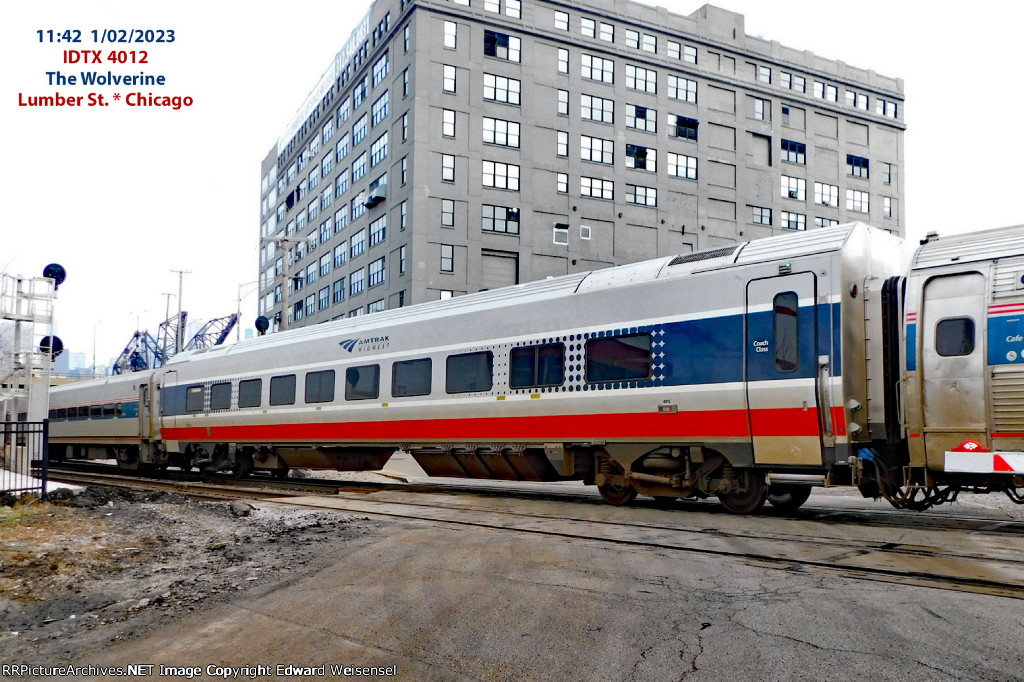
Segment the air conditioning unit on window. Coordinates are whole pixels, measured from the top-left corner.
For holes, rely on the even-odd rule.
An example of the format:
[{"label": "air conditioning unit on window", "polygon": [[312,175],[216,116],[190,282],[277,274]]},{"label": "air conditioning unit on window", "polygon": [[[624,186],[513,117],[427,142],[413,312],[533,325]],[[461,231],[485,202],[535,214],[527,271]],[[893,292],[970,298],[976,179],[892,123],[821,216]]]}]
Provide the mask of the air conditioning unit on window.
[{"label": "air conditioning unit on window", "polygon": [[793,199],[797,199],[799,197],[799,193],[798,190],[796,190],[790,189],[792,190],[788,190],[788,197]]},{"label": "air conditioning unit on window", "polygon": [[364,206],[371,208],[386,200],[387,185],[382,183],[371,189],[365,195],[363,200]]}]

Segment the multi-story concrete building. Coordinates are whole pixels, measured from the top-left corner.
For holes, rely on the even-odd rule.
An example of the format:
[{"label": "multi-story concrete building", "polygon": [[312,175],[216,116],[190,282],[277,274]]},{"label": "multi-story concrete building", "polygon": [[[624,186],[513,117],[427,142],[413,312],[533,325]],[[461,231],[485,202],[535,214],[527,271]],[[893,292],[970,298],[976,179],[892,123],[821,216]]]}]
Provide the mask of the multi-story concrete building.
[{"label": "multi-story concrete building", "polygon": [[705,4],[687,17],[627,0],[377,0],[263,162],[261,202],[261,312],[283,327],[298,326],[547,277],[730,244],[790,230],[808,230],[839,222],[863,220],[903,235],[903,82],[746,34],[743,16]]}]

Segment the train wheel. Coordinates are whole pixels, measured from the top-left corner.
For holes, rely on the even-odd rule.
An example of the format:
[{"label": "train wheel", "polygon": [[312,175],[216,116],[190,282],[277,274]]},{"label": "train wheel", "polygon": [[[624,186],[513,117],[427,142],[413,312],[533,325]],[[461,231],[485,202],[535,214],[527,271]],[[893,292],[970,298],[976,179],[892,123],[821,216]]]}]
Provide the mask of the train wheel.
[{"label": "train wheel", "polygon": [[792,485],[776,484],[769,487],[767,501],[774,507],[786,512],[794,511],[803,505],[807,500],[811,493],[811,486],[803,485]]},{"label": "train wheel", "polygon": [[739,514],[749,514],[761,508],[765,504],[767,489],[763,476],[750,469],[738,470],[738,482],[742,490],[718,495],[721,503],[730,513]]},{"label": "train wheel", "polygon": [[129,446],[116,448],[115,455],[119,469],[136,470],[140,469],[139,452],[138,447]]},{"label": "train wheel", "polygon": [[622,506],[630,503],[637,497],[637,491],[633,486],[628,484],[624,485],[613,484],[608,484],[597,487],[601,496],[606,502],[615,506]]},{"label": "train wheel", "polygon": [[247,455],[238,455],[232,469],[232,474],[235,479],[240,479],[245,478],[252,474],[254,467],[252,457]]}]

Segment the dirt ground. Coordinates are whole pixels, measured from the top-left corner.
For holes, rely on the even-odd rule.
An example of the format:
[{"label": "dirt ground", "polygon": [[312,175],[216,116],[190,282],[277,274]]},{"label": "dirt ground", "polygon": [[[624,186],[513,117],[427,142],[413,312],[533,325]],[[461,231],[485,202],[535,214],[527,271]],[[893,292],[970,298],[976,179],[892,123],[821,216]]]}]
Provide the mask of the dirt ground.
[{"label": "dirt ground", "polygon": [[245,502],[221,503],[198,502],[178,494],[137,492],[111,488],[91,487],[77,495],[58,494],[49,502],[27,500],[0,507],[0,659],[10,663],[40,665],[83,655],[169,622],[192,610],[270,590],[282,581],[296,579],[317,568],[327,549],[372,536],[379,524],[366,518],[339,513],[274,508],[271,504],[257,508]]}]

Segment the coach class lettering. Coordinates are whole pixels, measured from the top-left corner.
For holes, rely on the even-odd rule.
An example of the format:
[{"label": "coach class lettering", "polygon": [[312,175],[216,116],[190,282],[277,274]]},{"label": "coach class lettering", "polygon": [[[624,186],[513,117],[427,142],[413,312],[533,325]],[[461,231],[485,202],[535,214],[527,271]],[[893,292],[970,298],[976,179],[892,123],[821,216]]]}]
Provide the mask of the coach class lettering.
[{"label": "coach class lettering", "polygon": [[769,340],[756,340],[752,343],[755,349],[755,352],[760,353],[769,352]]}]

